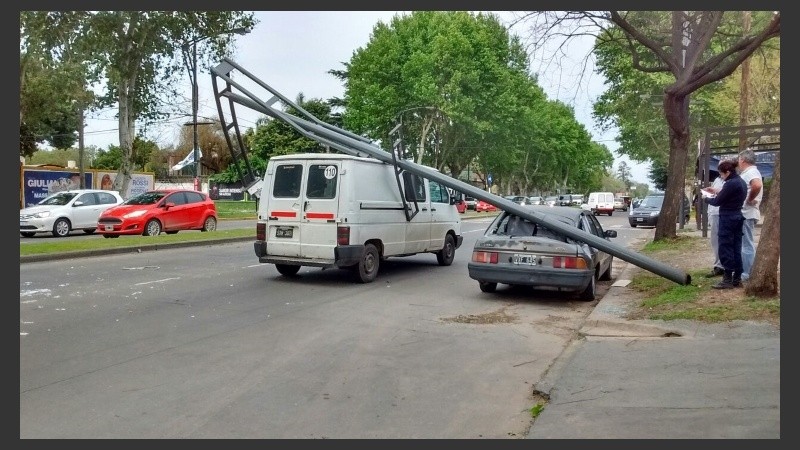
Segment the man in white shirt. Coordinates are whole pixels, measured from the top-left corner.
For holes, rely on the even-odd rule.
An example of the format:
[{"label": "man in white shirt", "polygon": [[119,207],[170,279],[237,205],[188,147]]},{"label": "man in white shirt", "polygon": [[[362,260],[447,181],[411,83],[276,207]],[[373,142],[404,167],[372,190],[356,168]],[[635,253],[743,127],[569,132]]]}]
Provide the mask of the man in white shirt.
[{"label": "man in white shirt", "polygon": [[760,206],[763,195],[763,189],[762,177],[756,165],[756,157],[754,152],[749,149],[739,152],[738,164],[740,168],[740,176],[746,183],[748,188],[747,192],[747,196],[742,207],[742,213],[745,219],[743,227],[742,250],[742,272],[741,279],[744,281],[748,279],[753,265],[756,250],[753,235],[755,226],[760,218]]}]

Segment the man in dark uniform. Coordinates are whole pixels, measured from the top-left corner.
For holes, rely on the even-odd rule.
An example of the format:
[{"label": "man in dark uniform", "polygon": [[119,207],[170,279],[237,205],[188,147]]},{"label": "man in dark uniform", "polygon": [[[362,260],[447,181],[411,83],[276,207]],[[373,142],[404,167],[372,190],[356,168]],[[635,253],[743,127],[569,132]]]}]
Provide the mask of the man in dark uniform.
[{"label": "man in dark uniform", "polygon": [[[747,183],[737,174],[736,169],[738,162],[729,160],[721,161],[718,167],[718,172],[725,182],[719,192],[713,197],[707,198],[707,202],[711,205],[719,207],[718,252],[724,270],[723,279],[712,287],[718,289],[729,289],[741,286],[741,277],[743,268],[742,259],[742,242],[744,218],[741,211],[743,203],[747,195]],[[704,188],[705,192],[714,193],[710,188]]]}]

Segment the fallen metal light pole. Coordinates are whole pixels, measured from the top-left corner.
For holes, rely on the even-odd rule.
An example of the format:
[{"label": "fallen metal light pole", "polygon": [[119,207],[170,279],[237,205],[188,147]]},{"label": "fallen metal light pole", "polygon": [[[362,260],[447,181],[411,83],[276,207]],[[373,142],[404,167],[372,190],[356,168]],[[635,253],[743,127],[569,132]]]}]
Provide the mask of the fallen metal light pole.
[{"label": "fallen metal light pole", "polygon": [[[227,133],[232,127],[224,126],[226,122],[221,104],[223,98],[228,100],[234,125],[236,124],[233,104],[239,104],[289,124],[304,136],[353,156],[372,157],[385,163],[397,166],[411,173],[440,183],[445,186],[487,202],[501,209],[515,214],[559,232],[569,237],[585,243],[644,269],[682,285],[688,285],[691,281],[690,275],[673,267],[635,252],[604,239],[551,219],[547,215],[532,211],[515,203],[429,168],[407,160],[397,159],[390,153],[371,143],[363,137],[321,121],[242,68],[234,62],[226,58],[222,63],[211,69],[215,93],[223,129]],[[266,102],[232,79],[230,74],[234,69],[239,71],[257,84],[271,93],[272,97]],[[279,110],[271,106],[279,100],[298,111],[305,119]],[[218,90],[216,76],[226,82],[226,89]],[[242,94],[232,92],[235,86]],[[238,132],[238,125],[234,127]]]}]

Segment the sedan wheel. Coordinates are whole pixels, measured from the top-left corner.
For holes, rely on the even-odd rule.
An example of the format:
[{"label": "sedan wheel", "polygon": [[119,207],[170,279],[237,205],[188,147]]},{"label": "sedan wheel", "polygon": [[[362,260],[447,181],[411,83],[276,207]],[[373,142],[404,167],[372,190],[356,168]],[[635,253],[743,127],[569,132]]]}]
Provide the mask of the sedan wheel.
[{"label": "sedan wheel", "polygon": [[70,229],[70,223],[67,219],[63,218],[58,218],[54,224],[52,232],[53,236],[58,237],[65,237],[69,235]]},{"label": "sedan wheel", "polygon": [[594,275],[593,275],[590,282],[587,286],[585,290],[580,293],[580,300],[591,301],[595,300],[596,290],[596,280]]},{"label": "sedan wheel", "polygon": [[216,219],[212,216],[210,216],[204,221],[203,228],[200,230],[204,232],[211,231],[217,230],[216,229],[217,222]]},{"label": "sedan wheel", "polygon": [[491,282],[479,282],[479,286],[481,291],[487,293],[491,293],[495,292],[497,287],[497,283]]},{"label": "sedan wheel", "polygon": [[161,231],[161,225],[159,221],[155,219],[150,219],[146,224],[144,228],[143,235],[146,236],[157,236]]}]

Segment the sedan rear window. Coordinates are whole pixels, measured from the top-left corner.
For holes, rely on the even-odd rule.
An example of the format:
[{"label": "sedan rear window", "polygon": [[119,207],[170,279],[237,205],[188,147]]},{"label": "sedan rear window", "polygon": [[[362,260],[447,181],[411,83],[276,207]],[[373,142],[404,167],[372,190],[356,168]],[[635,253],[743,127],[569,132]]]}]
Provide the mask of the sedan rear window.
[{"label": "sedan rear window", "polygon": [[559,233],[549,229],[545,226],[537,224],[526,219],[513,215],[508,214],[500,222],[497,228],[495,229],[494,234],[504,236],[533,236],[557,240],[563,242],[567,242],[566,237]]}]

